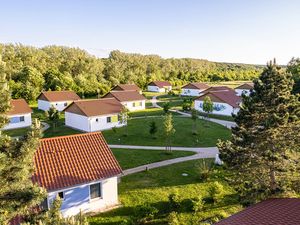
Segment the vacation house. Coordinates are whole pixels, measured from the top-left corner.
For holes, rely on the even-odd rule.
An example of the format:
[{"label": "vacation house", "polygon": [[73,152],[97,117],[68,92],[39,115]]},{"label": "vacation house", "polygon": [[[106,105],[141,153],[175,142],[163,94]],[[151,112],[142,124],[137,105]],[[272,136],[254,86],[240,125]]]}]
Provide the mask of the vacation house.
[{"label": "vacation house", "polygon": [[147,90],[150,92],[163,92],[161,93],[167,92],[171,90],[172,90],[172,86],[170,82],[168,81],[154,81],[150,83],[149,82]]},{"label": "vacation house", "polygon": [[73,128],[87,132],[91,132],[104,130],[113,128],[114,127],[120,127],[126,125],[119,120],[119,115],[121,111],[123,106],[119,101],[114,98],[103,98],[105,99],[82,100],[71,103],[65,110],[65,125]]},{"label": "vacation house", "polygon": [[206,85],[208,84],[197,82],[193,82],[195,83],[190,83],[182,87],[181,94],[183,96],[200,96],[200,93],[209,88],[210,86]]},{"label": "vacation house", "polygon": [[136,91],[140,93],[141,95],[142,93],[141,89],[137,86],[138,85],[133,84],[119,84],[112,88],[112,91]]},{"label": "vacation house", "polygon": [[59,111],[63,111],[66,107],[74,101],[79,100],[80,100],[80,98],[75,92],[71,91],[49,91],[45,92],[42,92],[38,97],[38,109],[45,111],[47,111],[53,106]]},{"label": "vacation house", "polygon": [[62,198],[61,211],[64,217],[73,216],[81,212],[83,213],[99,211],[108,209],[119,204],[118,199],[118,177],[122,172],[121,168],[102,135],[99,131],[98,133],[91,133],[40,139],[39,147],[35,154],[34,160],[35,170],[32,180],[40,186],[47,190],[47,197],[41,205],[43,209],[48,209],[56,197]]},{"label": "vacation house", "polygon": [[249,96],[251,91],[254,87],[254,84],[252,83],[245,83],[235,88],[236,93],[239,97],[240,96],[243,94],[247,96]]}]

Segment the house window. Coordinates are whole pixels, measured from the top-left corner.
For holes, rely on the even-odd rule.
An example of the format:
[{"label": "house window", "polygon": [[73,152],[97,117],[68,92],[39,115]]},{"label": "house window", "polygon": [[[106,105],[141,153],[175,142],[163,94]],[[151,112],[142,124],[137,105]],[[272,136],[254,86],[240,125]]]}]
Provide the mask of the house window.
[{"label": "house window", "polygon": [[20,117],[20,122],[24,122],[25,121],[25,117],[23,116]]},{"label": "house window", "polygon": [[111,117],[107,117],[107,123],[111,123]]},{"label": "house window", "polygon": [[100,121],[98,120],[100,119],[96,118],[96,122]]},{"label": "house window", "polygon": [[139,102],[139,106],[142,106],[142,102]]},{"label": "house window", "polygon": [[58,195],[60,199],[64,200],[64,196],[65,198],[64,193],[65,192],[59,192]]},{"label": "house window", "polygon": [[100,198],[102,193],[101,192],[101,184],[99,183],[94,184],[90,185],[90,199]]},{"label": "house window", "polygon": [[132,104],[133,107],[136,107],[136,103],[134,101]]},{"label": "house window", "polygon": [[10,123],[15,123],[24,122],[25,121],[25,117],[23,116],[19,116],[21,117],[11,117],[10,119]]},{"label": "house window", "polygon": [[65,108],[68,104],[66,101],[64,104]]},{"label": "house window", "polygon": [[59,103],[54,104],[57,106],[58,104]]},{"label": "house window", "polygon": [[48,200],[46,197],[42,203],[41,203],[40,207],[42,211],[44,211],[48,210]]}]

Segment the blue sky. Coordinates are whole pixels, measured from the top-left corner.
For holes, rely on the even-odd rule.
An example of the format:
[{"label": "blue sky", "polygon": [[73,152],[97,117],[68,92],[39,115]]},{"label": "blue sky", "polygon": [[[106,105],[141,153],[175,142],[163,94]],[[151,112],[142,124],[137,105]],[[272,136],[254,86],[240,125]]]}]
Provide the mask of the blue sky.
[{"label": "blue sky", "polygon": [[279,63],[285,64],[293,57],[300,57],[300,0],[294,0],[180,0],[50,0],[25,0],[0,0],[0,43],[21,43],[40,47],[47,45],[63,45],[82,48],[99,57],[106,57],[111,50],[118,49],[125,52],[148,54],[158,54],[165,58],[178,57],[202,58],[214,61],[250,63],[264,64],[269,60],[275,57]]}]

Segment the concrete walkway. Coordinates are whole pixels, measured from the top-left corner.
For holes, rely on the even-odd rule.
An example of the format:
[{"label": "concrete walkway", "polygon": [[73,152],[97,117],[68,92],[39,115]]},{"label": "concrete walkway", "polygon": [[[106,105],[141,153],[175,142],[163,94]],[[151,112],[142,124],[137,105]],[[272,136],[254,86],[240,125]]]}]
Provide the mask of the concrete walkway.
[{"label": "concrete walkway", "polygon": [[49,124],[45,122],[41,122],[42,126],[41,131],[43,132],[51,127],[50,126]]},{"label": "concrete walkway", "polygon": [[[195,155],[189,156],[176,158],[148,164],[133,168],[129,169],[123,171],[123,176],[144,171],[151,169],[165,166],[187,161],[204,158],[215,158],[216,154],[220,153],[219,152],[217,148],[218,147],[197,148],[189,147],[172,147],[173,152],[174,151],[189,151],[197,153]],[[119,148],[130,149],[151,150],[165,150],[165,147],[157,146],[143,146],[121,145],[109,145],[110,148]]]}]

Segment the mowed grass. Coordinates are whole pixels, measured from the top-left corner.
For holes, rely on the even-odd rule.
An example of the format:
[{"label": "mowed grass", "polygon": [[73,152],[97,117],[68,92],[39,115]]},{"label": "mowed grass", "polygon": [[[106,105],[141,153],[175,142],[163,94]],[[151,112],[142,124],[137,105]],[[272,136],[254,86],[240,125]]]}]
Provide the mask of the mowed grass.
[{"label": "mowed grass", "polygon": [[161,161],[175,158],[189,156],[195,154],[194,152],[184,151],[174,151],[171,153],[167,153],[166,151],[162,150],[148,150],[128,149],[111,149],[114,155],[118,161],[122,169],[128,169],[147,164]]},{"label": "mowed grass", "polygon": [[[154,146],[165,146],[165,138],[163,125],[164,119],[163,117],[157,117],[155,118],[145,118],[133,119],[129,120],[127,127],[118,128],[114,130],[109,130],[103,131],[104,136],[109,144],[143,145]],[[201,120],[197,120],[197,135],[193,135],[192,126],[193,128],[193,122],[191,118],[179,117],[173,117],[174,127],[176,131],[172,138],[172,146],[197,147],[208,147],[215,146],[218,139],[226,140],[230,138],[231,133],[229,129],[226,128],[221,125],[212,122]],[[149,125],[151,121],[155,121],[158,128],[158,131],[154,139],[149,133]],[[128,129],[128,135],[126,135]]]},{"label": "mowed grass", "polygon": [[[163,225],[168,224],[167,217],[172,210],[168,202],[168,196],[173,193],[178,193],[180,200],[183,204],[188,200],[200,196],[206,199],[209,195],[209,189],[214,181],[218,181],[224,186],[225,194],[224,198],[219,202],[215,204],[211,203],[206,203],[202,211],[194,213],[189,209],[180,207],[177,211],[180,224],[202,224],[201,221],[220,216],[225,217],[241,210],[236,194],[232,188],[226,183],[225,179],[226,175],[222,168],[215,168],[208,180],[204,182],[200,180],[198,166],[199,160],[186,162],[180,163],[143,172],[131,175],[121,178],[121,182],[119,185],[119,199],[123,206],[120,208],[104,213],[89,217],[89,221],[91,225],[106,225],[129,224],[128,221],[131,221],[135,214],[137,207],[143,205],[150,205],[158,209],[158,213],[148,224]],[[184,172],[189,176],[181,176]]]},{"label": "mowed grass", "polygon": [[[155,108],[151,107],[153,108],[148,108],[144,110],[142,110],[131,112],[129,114],[130,117],[139,117],[156,116],[161,116],[165,114],[163,110],[164,109],[159,108]],[[181,115],[175,112],[170,112],[174,115]]]}]

